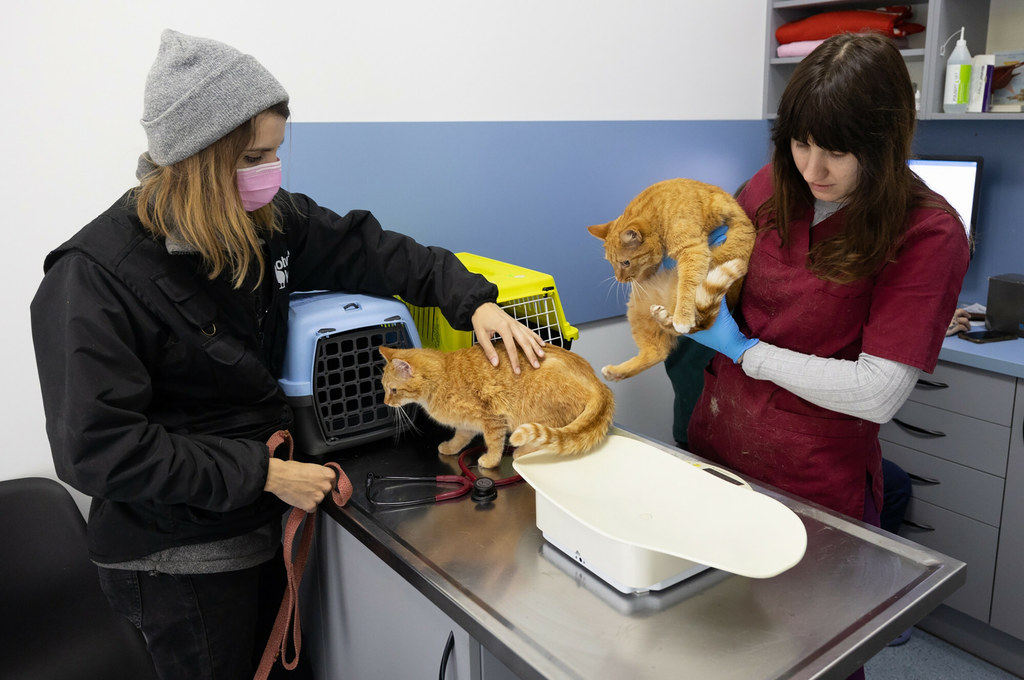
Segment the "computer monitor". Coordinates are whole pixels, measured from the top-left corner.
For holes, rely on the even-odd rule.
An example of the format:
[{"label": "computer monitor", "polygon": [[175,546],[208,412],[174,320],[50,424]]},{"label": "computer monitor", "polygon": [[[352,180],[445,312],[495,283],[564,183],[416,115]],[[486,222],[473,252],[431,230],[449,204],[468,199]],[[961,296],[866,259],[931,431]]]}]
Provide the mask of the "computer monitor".
[{"label": "computer monitor", "polygon": [[944,197],[959,214],[964,224],[968,241],[973,249],[978,210],[981,174],[983,163],[982,157],[970,156],[935,155],[921,155],[909,160],[909,166],[926,184],[930,188]]}]

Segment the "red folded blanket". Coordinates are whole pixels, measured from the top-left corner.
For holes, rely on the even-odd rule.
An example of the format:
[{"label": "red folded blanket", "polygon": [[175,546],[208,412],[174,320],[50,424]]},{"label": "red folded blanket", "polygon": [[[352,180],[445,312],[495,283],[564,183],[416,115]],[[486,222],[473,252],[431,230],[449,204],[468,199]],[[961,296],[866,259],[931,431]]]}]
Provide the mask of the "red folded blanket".
[{"label": "red folded blanket", "polygon": [[876,10],[851,10],[827,12],[784,24],[776,30],[776,39],[780,45],[799,41],[820,40],[845,32],[875,31],[893,37],[905,36],[925,30],[923,25],[906,21],[911,17],[911,6],[891,6]]}]

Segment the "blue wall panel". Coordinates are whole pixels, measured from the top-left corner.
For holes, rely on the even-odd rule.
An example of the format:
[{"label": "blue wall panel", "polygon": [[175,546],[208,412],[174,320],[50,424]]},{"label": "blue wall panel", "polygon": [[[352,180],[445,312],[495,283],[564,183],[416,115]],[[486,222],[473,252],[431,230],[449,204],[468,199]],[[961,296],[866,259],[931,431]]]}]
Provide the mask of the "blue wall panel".
[{"label": "blue wall panel", "polygon": [[767,160],[767,124],[763,121],[719,122],[626,122],[293,123],[285,146],[286,188],[308,194],[319,203],[340,212],[356,208],[371,209],[385,227],[408,234],[424,243],[478,254],[553,275],[569,322],[576,324],[622,314],[625,310],[625,293],[613,289],[610,266],[604,259],[600,242],[586,231],[586,226],[614,219],[637,193],[654,182],[673,177],[691,177],[733,190]]},{"label": "blue wall panel", "polygon": [[919,124],[914,146],[915,153],[933,154],[979,155],[984,157],[975,251],[960,297],[962,303],[986,302],[989,276],[1010,273],[1024,273],[1024,121],[995,120],[959,121],[923,121]]},{"label": "blue wall panel", "polygon": [[[613,219],[636,193],[656,181],[681,175],[716,184],[731,191],[768,160],[768,121],[495,122],[443,123],[292,123],[285,146],[286,188],[311,195],[316,201],[341,213],[354,208],[371,209],[386,227],[408,234],[424,243],[470,252],[553,274],[569,321],[577,324],[625,313],[625,293],[614,284],[599,242],[585,230],[588,225]],[[1020,151],[1024,146],[1024,125],[1019,121],[922,121],[914,147],[917,153],[977,154],[985,157],[976,251],[960,300],[984,303],[989,275],[1024,271],[1024,181]]]}]

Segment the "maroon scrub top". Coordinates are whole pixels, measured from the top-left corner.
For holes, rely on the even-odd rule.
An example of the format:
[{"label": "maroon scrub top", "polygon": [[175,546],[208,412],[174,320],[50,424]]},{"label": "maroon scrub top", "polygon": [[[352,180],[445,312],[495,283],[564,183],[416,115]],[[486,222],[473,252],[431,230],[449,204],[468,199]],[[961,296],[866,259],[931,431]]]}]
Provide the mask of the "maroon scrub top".
[{"label": "maroon scrub top", "polygon": [[[875,275],[846,285],[822,280],[805,268],[811,238],[822,239],[843,229],[843,210],[810,229],[811,210],[790,225],[790,242],[783,247],[776,230],[759,232],[736,318],[744,334],[782,348],[826,358],[856,360],[861,352],[913,366],[929,373],[934,370],[946,328],[954,312],[970,255],[964,229],[954,217],[938,209],[918,209],[910,214],[910,226],[894,261],[883,266]],[[882,507],[881,456],[877,424],[819,407],[768,381],[751,379],[725,355],[717,354],[705,373],[704,389],[689,424],[689,447],[694,453],[859,520],[864,517],[865,484],[869,482],[877,509]],[[756,174],[738,199],[751,218],[771,193],[771,171],[768,165]]]}]

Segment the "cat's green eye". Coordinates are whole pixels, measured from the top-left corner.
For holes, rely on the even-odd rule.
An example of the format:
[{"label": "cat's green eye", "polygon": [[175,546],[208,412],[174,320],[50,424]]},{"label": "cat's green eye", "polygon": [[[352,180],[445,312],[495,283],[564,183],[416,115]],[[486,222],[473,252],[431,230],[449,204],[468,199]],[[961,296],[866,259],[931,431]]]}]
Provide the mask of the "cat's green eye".
[{"label": "cat's green eye", "polygon": [[630,260],[625,260],[620,262],[620,266],[624,268],[630,266]]}]

